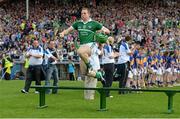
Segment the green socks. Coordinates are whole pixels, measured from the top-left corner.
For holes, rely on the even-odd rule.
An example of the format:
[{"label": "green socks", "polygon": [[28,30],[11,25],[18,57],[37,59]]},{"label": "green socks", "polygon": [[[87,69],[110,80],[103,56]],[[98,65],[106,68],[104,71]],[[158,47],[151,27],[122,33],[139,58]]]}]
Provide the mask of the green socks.
[{"label": "green socks", "polygon": [[102,77],[102,73],[100,72],[96,72],[96,76],[95,77],[99,79],[100,78]]}]

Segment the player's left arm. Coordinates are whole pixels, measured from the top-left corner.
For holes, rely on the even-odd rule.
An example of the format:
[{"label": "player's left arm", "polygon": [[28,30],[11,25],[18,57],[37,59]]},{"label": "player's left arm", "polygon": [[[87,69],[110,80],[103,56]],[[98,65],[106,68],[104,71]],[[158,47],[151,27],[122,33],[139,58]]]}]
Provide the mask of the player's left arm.
[{"label": "player's left arm", "polygon": [[102,32],[106,34],[110,34],[110,30],[104,26],[100,23],[98,22],[94,22],[96,26],[97,32]]},{"label": "player's left arm", "polygon": [[106,34],[110,34],[110,30],[104,26],[102,26],[101,31]]}]

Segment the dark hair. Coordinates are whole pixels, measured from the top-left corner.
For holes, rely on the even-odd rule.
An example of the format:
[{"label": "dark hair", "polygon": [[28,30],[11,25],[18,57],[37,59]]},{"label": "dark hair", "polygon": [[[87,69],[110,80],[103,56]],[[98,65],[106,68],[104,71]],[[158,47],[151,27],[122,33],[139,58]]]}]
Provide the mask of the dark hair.
[{"label": "dark hair", "polygon": [[71,60],[73,59],[72,56],[68,56],[68,59]]},{"label": "dark hair", "polygon": [[130,41],[131,39],[131,37],[130,36],[126,36],[125,39],[125,41]]},{"label": "dark hair", "polygon": [[134,42],[139,45],[142,43],[139,41]]}]

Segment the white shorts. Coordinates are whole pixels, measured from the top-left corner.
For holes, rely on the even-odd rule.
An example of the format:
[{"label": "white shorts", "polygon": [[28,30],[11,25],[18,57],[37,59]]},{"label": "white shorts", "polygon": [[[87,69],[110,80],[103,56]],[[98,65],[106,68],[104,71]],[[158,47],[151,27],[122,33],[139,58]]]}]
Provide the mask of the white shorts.
[{"label": "white shorts", "polygon": [[166,69],[166,72],[171,73],[171,68],[167,68],[169,69]]},{"label": "white shorts", "polygon": [[157,73],[157,70],[152,67],[151,69],[154,74]]},{"label": "white shorts", "polygon": [[161,73],[157,72],[157,75],[163,75],[163,73]]},{"label": "white shorts", "polygon": [[163,71],[159,70],[157,70],[157,75],[162,75],[163,73]]},{"label": "white shorts", "polygon": [[88,43],[80,45],[81,46],[87,46],[92,47],[94,44],[94,42],[90,42],[92,43]]},{"label": "white shorts", "polygon": [[137,69],[135,67],[132,72],[133,72],[134,75],[138,75]]},{"label": "white shorts", "polygon": [[153,73],[157,73],[157,69],[156,71],[154,68]]}]

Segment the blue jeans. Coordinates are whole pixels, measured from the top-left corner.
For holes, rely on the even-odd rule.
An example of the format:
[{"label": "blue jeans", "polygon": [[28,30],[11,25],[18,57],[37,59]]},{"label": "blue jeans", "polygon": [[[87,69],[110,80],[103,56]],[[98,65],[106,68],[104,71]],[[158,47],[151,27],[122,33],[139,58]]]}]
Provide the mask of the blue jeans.
[{"label": "blue jeans", "polygon": [[[50,84],[51,76],[53,79],[53,86],[58,86],[58,78],[59,80],[58,75],[58,70],[55,64],[50,64],[47,69],[46,72],[45,84],[46,86],[50,86]],[[57,89],[53,89],[52,92],[53,93],[57,93]],[[50,89],[48,89],[47,88],[46,93],[50,93]]]}]

